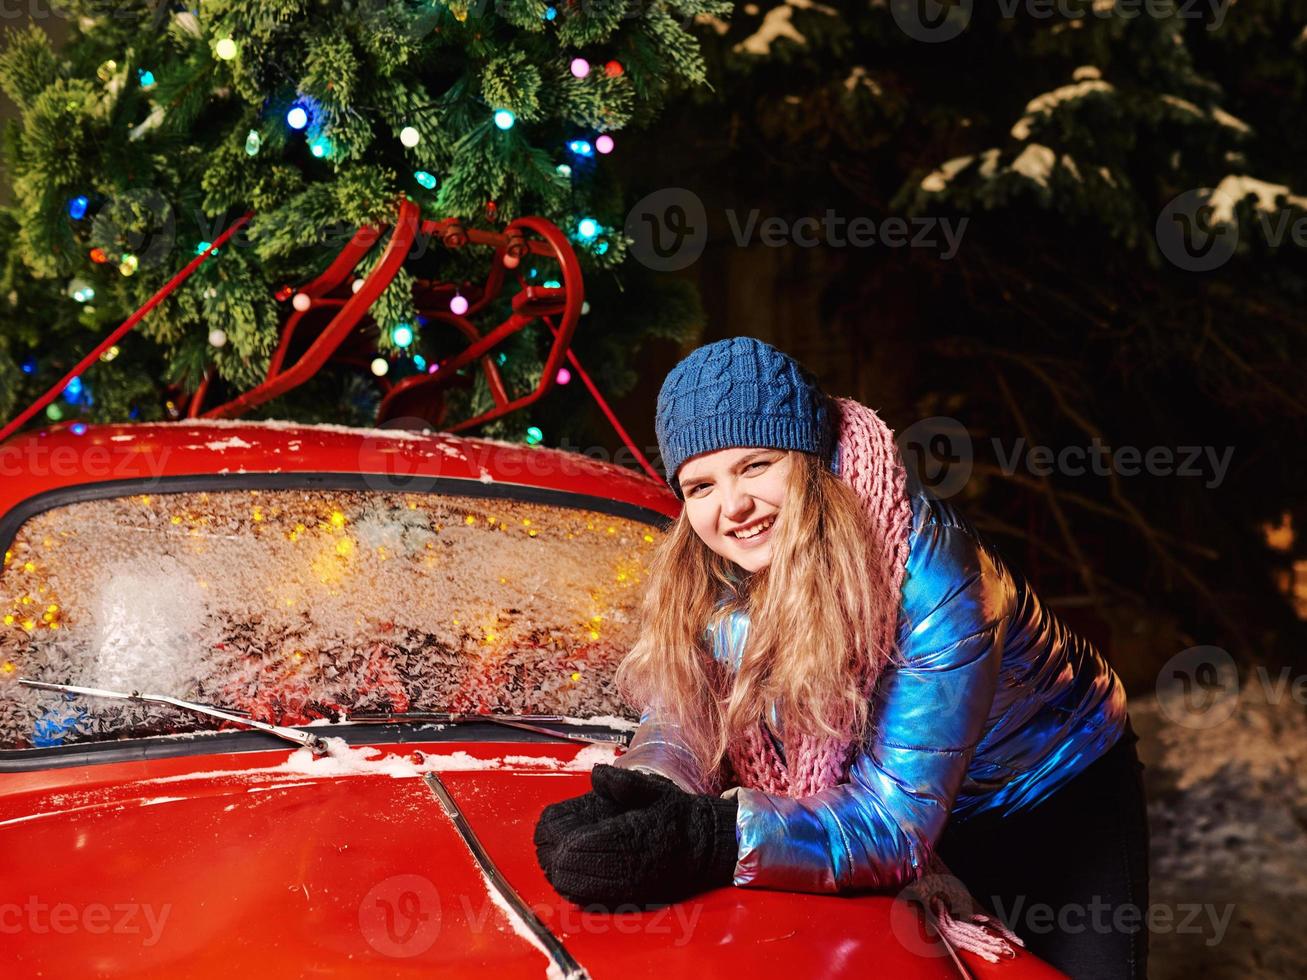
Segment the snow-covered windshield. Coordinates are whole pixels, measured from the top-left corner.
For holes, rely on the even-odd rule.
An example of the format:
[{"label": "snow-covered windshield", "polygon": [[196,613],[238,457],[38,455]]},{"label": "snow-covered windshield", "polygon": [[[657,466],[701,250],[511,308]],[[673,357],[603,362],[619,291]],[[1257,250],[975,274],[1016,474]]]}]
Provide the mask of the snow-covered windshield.
[{"label": "snow-covered windshield", "polygon": [[458,496],[312,489],[153,494],[75,503],[36,515],[24,524],[4,555],[0,598],[0,748],[19,748],[198,730],[216,724],[161,707],[42,693],[17,684],[18,678],[167,695],[244,710],[274,724],[301,724],[345,711],[479,711],[634,717],[611,683],[616,665],[634,642],[640,590],[660,530],[639,521],[552,504]]}]

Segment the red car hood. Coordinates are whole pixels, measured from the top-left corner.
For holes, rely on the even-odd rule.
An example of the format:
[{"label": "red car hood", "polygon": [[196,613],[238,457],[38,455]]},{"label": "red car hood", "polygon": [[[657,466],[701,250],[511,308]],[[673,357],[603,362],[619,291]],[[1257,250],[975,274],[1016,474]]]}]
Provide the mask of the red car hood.
[{"label": "red car hood", "polygon": [[[656,912],[588,914],[557,896],[536,864],[531,836],[542,807],[589,789],[588,769],[612,750],[564,745],[444,742],[352,750],[344,761],[285,751],[230,753],[88,766],[0,776],[0,853],[5,855],[0,920],[8,977],[375,977],[541,978],[551,963],[506,911],[420,773],[436,770],[504,876],[595,980],[671,976],[956,978],[944,951],[927,943],[902,904],[882,896],[823,896],[726,888]],[[994,966],[964,953],[975,977],[1061,977],[1029,954]]]}]

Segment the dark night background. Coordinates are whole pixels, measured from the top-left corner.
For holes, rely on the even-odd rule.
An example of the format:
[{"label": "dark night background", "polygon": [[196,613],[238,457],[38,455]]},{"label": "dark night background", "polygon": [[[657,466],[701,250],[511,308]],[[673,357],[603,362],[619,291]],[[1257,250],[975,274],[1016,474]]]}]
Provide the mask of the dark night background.
[{"label": "dark night background", "polygon": [[[1122,16],[1101,3],[995,4],[791,3],[740,4],[729,18],[698,18],[709,85],[679,89],[662,110],[623,129],[610,169],[634,244],[625,264],[586,281],[592,308],[574,342],[638,444],[654,455],[653,406],[665,372],[695,345],[746,334],[774,343],[813,370],[827,392],[867,403],[902,437],[905,456],[1029,577],[1043,600],[1104,652],[1126,682],[1148,772],[1157,901],[1237,903],[1231,930],[1214,946],[1175,934],[1154,936],[1156,977],[1189,976],[1200,963],[1220,976],[1294,976],[1307,951],[1291,926],[1307,868],[1307,731],[1301,702],[1251,680],[1307,672],[1307,461],[1301,449],[1307,430],[1307,164],[1307,2],[1268,0],[1156,6],[1168,16]],[[1210,728],[1176,724],[1163,703],[1174,664],[1190,668],[1208,649],[1233,659],[1246,695],[1232,721]],[[765,243],[761,223],[822,217],[830,211],[841,221],[902,219],[909,229],[930,229],[932,244]],[[1063,452],[1097,445],[1151,451],[1176,467],[1196,448],[1198,473],[1041,471],[1023,455],[1006,471],[1003,460],[1020,446]],[[622,444],[578,384],[532,408],[548,444],[616,451]],[[661,270],[650,229],[657,228],[676,268]],[[954,254],[944,254],[942,223],[961,231]],[[931,39],[918,14],[927,7],[941,18]],[[67,22],[48,18],[40,22],[60,44]],[[755,211],[757,224],[746,243],[735,234]],[[489,434],[517,438],[518,422]]]}]

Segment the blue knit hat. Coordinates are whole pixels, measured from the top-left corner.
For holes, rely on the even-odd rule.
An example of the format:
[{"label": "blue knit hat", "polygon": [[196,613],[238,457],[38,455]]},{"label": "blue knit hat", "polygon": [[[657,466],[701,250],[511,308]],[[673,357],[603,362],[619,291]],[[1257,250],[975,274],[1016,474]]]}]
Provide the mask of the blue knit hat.
[{"label": "blue knit hat", "polygon": [[679,499],[682,495],[675,475],[684,461],[692,456],[725,448],[752,446],[803,451],[827,457],[832,446],[829,404],[812,375],[790,356],[755,338],[735,337],[698,348],[669,371],[658,396],[655,426],[667,481]]}]

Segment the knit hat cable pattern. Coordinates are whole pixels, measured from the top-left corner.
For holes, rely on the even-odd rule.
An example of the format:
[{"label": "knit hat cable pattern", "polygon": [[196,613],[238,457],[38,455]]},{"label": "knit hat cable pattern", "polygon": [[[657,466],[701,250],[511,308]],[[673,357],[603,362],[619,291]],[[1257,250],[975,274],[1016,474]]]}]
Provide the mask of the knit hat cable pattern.
[{"label": "knit hat cable pattern", "polygon": [[831,429],[827,401],[812,375],[790,357],[756,338],[736,337],[699,347],[675,366],[663,382],[658,399],[655,426],[667,481],[678,497],[682,497],[676,474],[684,461],[694,455],[726,448],[754,446],[827,454]]}]

